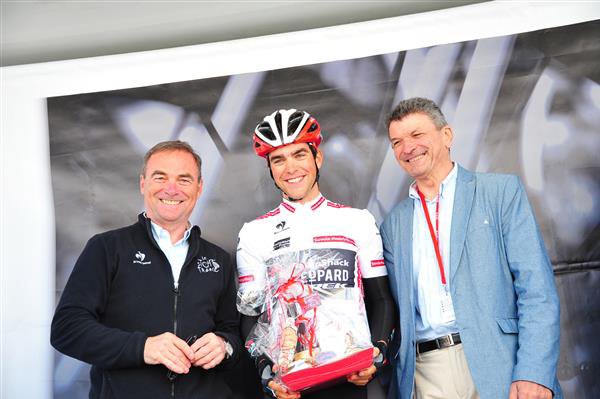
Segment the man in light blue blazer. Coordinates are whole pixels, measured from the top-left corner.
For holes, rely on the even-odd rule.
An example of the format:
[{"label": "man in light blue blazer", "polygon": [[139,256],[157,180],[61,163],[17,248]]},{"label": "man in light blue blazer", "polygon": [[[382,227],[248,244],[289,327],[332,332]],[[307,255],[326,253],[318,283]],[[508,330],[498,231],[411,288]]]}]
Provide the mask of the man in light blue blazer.
[{"label": "man in light blue blazer", "polygon": [[538,227],[524,189],[517,176],[470,172],[451,161],[450,152],[453,134],[438,106],[429,99],[414,98],[401,102],[388,118],[389,137],[396,159],[404,170],[415,179],[407,199],[398,204],[385,219],[381,227],[385,259],[393,295],[399,309],[399,325],[389,351],[394,367],[390,398],[410,399],[441,398],[528,399],[563,398],[556,374],[559,351],[559,303],[550,262]]}]

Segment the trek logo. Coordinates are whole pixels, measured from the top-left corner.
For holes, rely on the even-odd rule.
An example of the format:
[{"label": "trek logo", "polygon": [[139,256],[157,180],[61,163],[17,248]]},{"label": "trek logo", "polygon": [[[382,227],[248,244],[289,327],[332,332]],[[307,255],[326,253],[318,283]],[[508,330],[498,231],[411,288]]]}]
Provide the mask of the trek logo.
[{"label": "trek logo", "polygon": [[273,251],[278,250],[283,248],[290,247],[290,237],[288,237],[283,239],[275,241],[273,245]]},{"label": "trek logo", "polygon": [[274,234],[277,234],[284,231],[289,229],[289,227],[286,227],[286,221],[281,221],[275,226],[275,230]]},{"label": "trek logo", "polygon": [[197,259],[197,268],[200,273],[215,272],[219,272],[220,268],[220,266],[214,259],[205,257],[201,257]]},{"label": "trek logo", "polygon": [[151,261],[148,261],[144,262],[144,260],[146,255],[140,251],[138,250],[134,257],[137,258],[133,260],[133,263],[136,264],[146,265],[151,264]]}]

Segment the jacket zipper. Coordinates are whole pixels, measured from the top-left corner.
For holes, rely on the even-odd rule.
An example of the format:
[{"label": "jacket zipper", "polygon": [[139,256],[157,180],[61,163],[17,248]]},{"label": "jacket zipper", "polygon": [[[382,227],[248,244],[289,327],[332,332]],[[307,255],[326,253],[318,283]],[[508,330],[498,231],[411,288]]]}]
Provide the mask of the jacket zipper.
[{"label": "jacket zipper", "polygon": [[[179,285],[179,281],[173,281],[174,286],[173,291],[174,295],[173,320],[174,320],[173,333],[177,336],[177,309],[178,299],[180,295]],[[154,238],[152,231],[151,222],[144,212],[144,216],[146,219],[146,230],[149,235],[151,240],[156,248],[162,253],[162,251],[160,247]],[[175,381],[171,381],[171,397],[175,399]],[[188,255],[185,260],[180,273],[180,277],[183,270],[189,261],[187,260],[194,258],[189,256],[189,249],[188,251]],[[167,257],[163,254],[164,258],[170,266]]]},{"label": "jacket zipper", "polygon": [[[173,332],[176,336],[177,334],[177,310],[178,300],[180,293],[178,285],[178,282],[174,282],[174,286],[173,290],[174,296],[174,301],[173,312],[174,317],[173,319],[174,321]],[[174,379],[171,383],[171,397],[175,399],[175,381]]]},{"label": "jacket zipper", "polygon": [[173,309],[174,321],[173,333],[177,336],[177,312],[178,298],[180,294],[180,293],[177,281],[174,285],[173,294],[174,292],[174,305]]}]

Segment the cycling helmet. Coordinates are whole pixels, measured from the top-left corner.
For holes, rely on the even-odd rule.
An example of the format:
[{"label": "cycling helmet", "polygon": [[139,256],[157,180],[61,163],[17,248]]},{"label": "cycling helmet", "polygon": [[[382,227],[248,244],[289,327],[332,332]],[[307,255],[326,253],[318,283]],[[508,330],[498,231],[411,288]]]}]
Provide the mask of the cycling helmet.
[{"label": "cycling helmet", "polygon": [[322,139],[319,123],[305,111],[299,111],[295,109],[279,110],[265,117],[263,121],[254,129],[253,139],[254,149],[257,155],[266,158],[268,154],[277,148],[294,143],[300,143],[305,142],[317,149]]}]

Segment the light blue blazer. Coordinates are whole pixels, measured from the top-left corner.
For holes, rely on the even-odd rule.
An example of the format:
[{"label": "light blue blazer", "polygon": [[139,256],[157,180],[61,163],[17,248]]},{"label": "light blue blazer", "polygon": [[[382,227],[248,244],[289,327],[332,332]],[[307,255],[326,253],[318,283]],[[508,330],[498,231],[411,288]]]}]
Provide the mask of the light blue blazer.
[{"label": "light blue blazer", "polygon": [[[473,173],[458,166],[458,171],[451,230],[450,261],[450,286],[457,324],[473,379],[482,399],[507,399],[511,382],[517,380],[528,380],[544,385],[553,391],[556,398],[563,398],[556,374],[559,351],[559,303],[552,270],[542,238],[524,189],[518,177],[510,175]],[[391,289],[399,310],[397,331],[390,346],[390,356],[393,367],[393,375],[389,398],[411,399],[415,366],[415,312],[412,271],[413,199],[408,198],[396,206],[385,219],[381,227],[385,262],[388,270]]]}]

